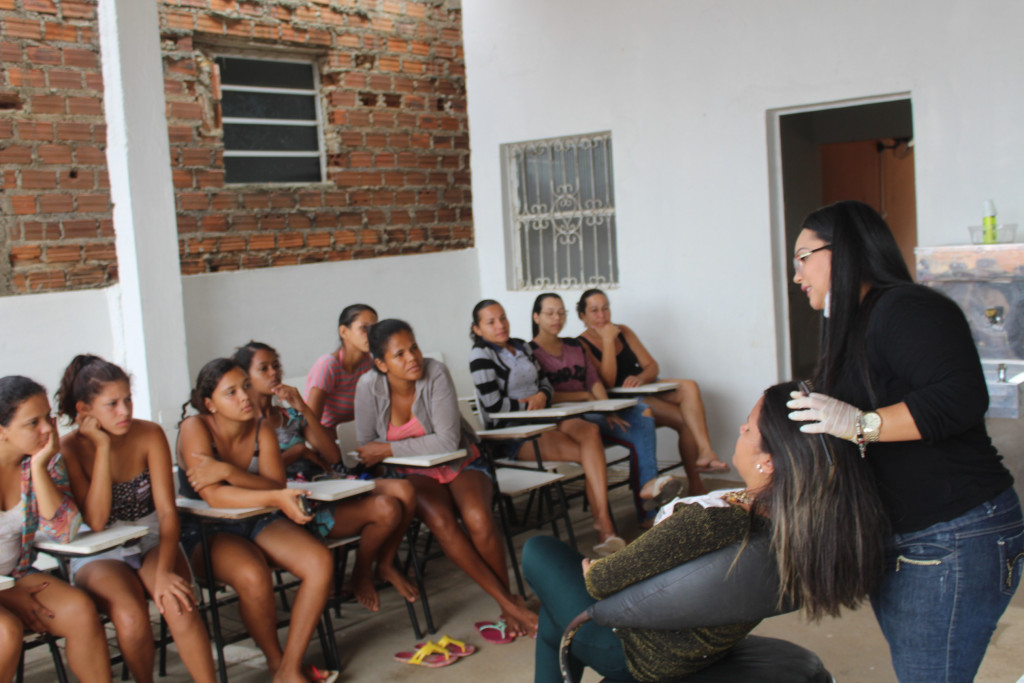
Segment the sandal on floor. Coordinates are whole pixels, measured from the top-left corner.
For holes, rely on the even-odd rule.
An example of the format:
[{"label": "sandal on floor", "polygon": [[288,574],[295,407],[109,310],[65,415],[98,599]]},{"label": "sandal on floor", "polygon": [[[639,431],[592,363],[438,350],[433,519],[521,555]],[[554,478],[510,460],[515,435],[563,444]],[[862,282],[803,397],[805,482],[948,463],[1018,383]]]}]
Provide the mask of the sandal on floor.
[{"label": "sandal on floor", "polygon": [[625,540],[615,534],[607,538],[603,541],[593,546],[592,551],[598,557],[607,557],[625,548],[626,544]]},{"label": "sandal on floor", "polygon": [[508,633],[508,625],[504,619],[495,622],[480,621],[474,624],[475,628],[486,641],[492,644],[505,644],[513,642],[517,637]]},{"label": "sandal on floor", "polygon": [[311,667],[313,679],[316,683],[334,683],[339,679],[340,672],[336,670],[321,670],[314,666]]},{"label": "sandal on floor", "polygon": [[[476,650],[475,646],[463,642],[452,638],[445,634],[436,644],[440,647],[445,649],[454,657],[463,657],[473,654]],[[414,646],[418,648],[422,647],[427,643],[418,643]]]},{"label": "sandal on floor", "polygon": [[453,664],[458,661],[458,657],[452,656],[450,652],[433,642],[429,642],[417,649],[416,653],[400,652],[395,654],[394,659],[399,662],[434,668],[444,667]]},{"label": "sandal on floor", "polygon": [[670,475],[664,475],[654,480],[653,487],[653,497],[644,501],[641,506],[646,510],[656,510],[680,496],[685,489],[687,484],[686,479]]}]

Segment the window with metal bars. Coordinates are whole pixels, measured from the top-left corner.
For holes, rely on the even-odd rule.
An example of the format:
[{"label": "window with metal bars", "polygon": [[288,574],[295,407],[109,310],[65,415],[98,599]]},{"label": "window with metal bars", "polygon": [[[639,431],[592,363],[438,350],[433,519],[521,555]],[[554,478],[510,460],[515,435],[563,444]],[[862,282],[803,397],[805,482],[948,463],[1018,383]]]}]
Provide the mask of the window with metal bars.
[{"label": "window with metal bars", "polygon": [[219,70],[223,130],[225,177],[226,183],[300,183],[321,182],[325,176],[325,161],[323,152],[318,73],[313,61],[289,61],[220,56],[215,59]]},{"label": "window with metal bars", "polygon": [[616,232],[610,131],[590,134],[505,144],[501,146],[504,195],[509,288],[516,290],[566,289],[597,286],[608,287],[618,284]]}]

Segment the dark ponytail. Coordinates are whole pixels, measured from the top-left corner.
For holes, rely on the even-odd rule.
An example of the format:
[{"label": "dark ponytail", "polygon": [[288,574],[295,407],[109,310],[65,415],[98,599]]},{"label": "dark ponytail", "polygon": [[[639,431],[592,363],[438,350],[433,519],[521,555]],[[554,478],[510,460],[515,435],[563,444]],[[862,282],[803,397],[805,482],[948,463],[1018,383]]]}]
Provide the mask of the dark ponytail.
[{"label": "dark ponytail", "polygon": [[479,312],[483,309],[492,305],[501,305],[498,301],[491,299],[483,299],[474,306],[472,314],[472,323],[470,329],[470,337],[474,343],[480,342],[481,338],[473,332],[473,327],[477,325],[479,321]]},{"label": "dark ponytail", "polygon": [[576,309],[578,316],[582,318],[587,306],[587,301],[591,296],[599,294],[607,297],[606,293],[601,289],[593,288],[587,290],[582,293],[576,305]]},{"label": "dark ponytail", "polygon": [[79,401],[88,404],[103,390],[103,386],[108,383],[122,381],[130,385],[129,377],[121,367],[92,354],[80,354],[75,357],[66,369],[54,398],[60,415],[66,416],[70,422],[74,422],[78,414],[76,405]]},{"label": "dark ponytail", "polygon": [[206,363],[198,374],[195,386],[191,392],[189,400],[182,405],[181,421],[185,419],[187,410],[190,406],[200,414],[210,414],[205,404],[205,399],[210,398],[223,376],[234,369],[241,369],[247,373],[246,368],[242,368],[235,360],[228,358],[217,358]]},{"label": "dark ponytail", "polygon": [[251,341],[237,349],[231,358],[248,373],[251,367],[256,351],[266,351],[279,358],[278,352],[272,347],[264,343],[255,341]]}]

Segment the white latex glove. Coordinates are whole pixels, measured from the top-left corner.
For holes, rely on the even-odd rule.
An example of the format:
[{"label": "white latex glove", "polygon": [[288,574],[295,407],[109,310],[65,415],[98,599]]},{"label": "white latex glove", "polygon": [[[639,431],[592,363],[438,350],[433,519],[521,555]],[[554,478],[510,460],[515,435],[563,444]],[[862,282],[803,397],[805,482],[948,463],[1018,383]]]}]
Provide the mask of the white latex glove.
[{"label": "white latex glove", "polygon": [[862,411],[852,405],[820,393],[813,393],[806,395],[799,391],[793,391],[786,407],[797,410],[788,414],[789,419],[800,422],[808,422],[800,427],[801,431],[807,433],[826,433],[856,443],[858,419]]}]

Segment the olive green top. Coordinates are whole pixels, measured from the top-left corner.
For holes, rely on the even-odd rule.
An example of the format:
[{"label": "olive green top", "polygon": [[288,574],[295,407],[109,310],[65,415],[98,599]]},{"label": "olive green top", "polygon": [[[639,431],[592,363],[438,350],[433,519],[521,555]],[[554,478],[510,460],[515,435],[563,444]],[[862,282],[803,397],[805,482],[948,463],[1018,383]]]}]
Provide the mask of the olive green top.
[{"label": "olive green top", "polygon": [[[743,539],[751,528],[750,513],[734,505],[706,508],[699,504],[678,504],[675,513],[645,533],[624,549],[607,558],[594,561],[585,577],[588,592],[597,599],[602,599],[631,585]],[[724,626],[669,631],[648,629],[616,628],[615,632],[622,642],[630,672],[639,681],[660,681],[679,678],[708,666],[723,657],[731,647],[741,640],[757,625],[757,621]]]}]

